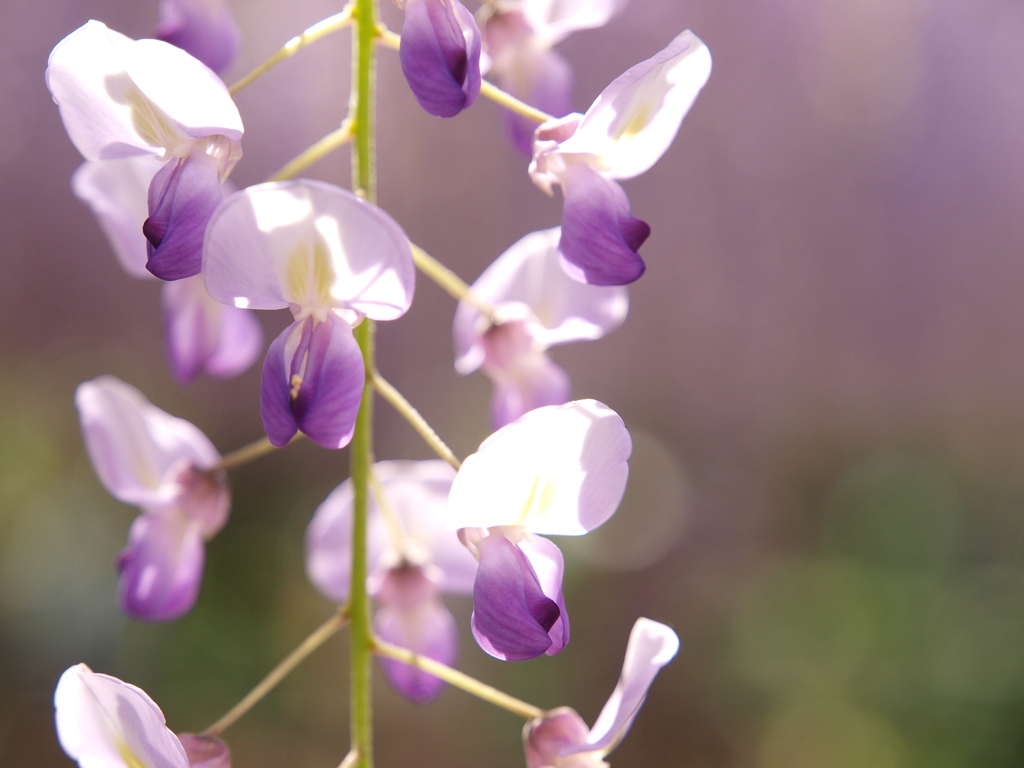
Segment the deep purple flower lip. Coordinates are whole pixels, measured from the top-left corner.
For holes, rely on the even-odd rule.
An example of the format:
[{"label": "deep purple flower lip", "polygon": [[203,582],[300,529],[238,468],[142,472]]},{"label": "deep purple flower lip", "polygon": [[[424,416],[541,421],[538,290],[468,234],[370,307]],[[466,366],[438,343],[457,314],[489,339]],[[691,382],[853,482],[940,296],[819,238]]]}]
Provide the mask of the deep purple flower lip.
[{"label": "deep purple flower lip", "polygon": [[195,153],[171,161],[154,176],[149,189],[149,216],[142,228],[148,242],[147,270],[163,280],[175,280],[198,275],[201,269],[203,240],[206,228],[214,211],[223,199],[217,159],[204,153]]},{"label": "deep purple flower lip", "polygon": [[642,276],[646,268],[637,250],[650,234],[650,228],[647,223],[630,215],[628,198],[618,183],[581,164],[572,164],[563,178],[564,203],[559,251],[569,265],[568,275],[583,282],[596,285],[624,285],[635,281]]},{"label": "deep purple flower lip", "polygon": [[480,67],[481,35],[473,16],[458,0],[411,0],[406,4],[399,54],[402,69],[417,101],[428,113],[440,117],[451,117],[470,106],[478,96],[481,84]]},{"label": "deep purple flower lip", "polygon": [[347,323],[331,313],[324,322],[308,317],[289,326],[270,346],[264,363],[261,385],[261,413],[265,429],[272,444],[283,447],[299,430],[322,447],[339,448],[348,444],[352,435],[365,381],[362,354]]}]

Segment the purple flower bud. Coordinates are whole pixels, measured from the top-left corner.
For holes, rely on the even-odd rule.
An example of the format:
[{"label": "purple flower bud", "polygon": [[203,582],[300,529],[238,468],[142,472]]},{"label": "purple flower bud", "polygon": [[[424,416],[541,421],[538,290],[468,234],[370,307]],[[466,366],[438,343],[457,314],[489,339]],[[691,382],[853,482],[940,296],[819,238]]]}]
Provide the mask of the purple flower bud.
[{"label": "purple flower bud", "polygon": [[202,152],[196,152],[168,163],[154,176],[149,189],[149,217],[143,225],[143,231],[148,241],[148,259],[146,267],[154,275],[165,280],[175,280],[199,274],[201,269],[203,240],[206,228],[214,211],[223,199],[217,158]]},{"label": "purple flower bud", "polygon": [[226,743],[216,737],[187,733],[182,733],[177,735],[186,753],[189,763],[189,768],[230,768],[231,764],[230,751]]},{"label": "purple flower bud", "polygon": [[451,117],[470,106],[478,96],[480,88],[480,67],[481,35],[473,16],[458,0],[409,0],[406,6],[399,53],[402,69],[417,101],[428,113],[440,117]]},{"label": "purple flower bud", "polygon": [[589,730],[586,724],[576,711],[568,707],[559,707],[532,721],[524,727],[523,737],[527,768],[607,768],[608,764],[594,753],[584,753],[572,754],[573,750],[581,744],[586,742]]},{"label": "purple flower bud", "polygon": [[317,444],[327,448],[339,448],[347,445],[352,436],[365,381],[363,358],[350,325],[331,312],[323,322],[311,316],[291,324],[269,347],[262,371],[261,388],[261,414],[265,430],[272,444],[279,447],[284,445],[300,430]]},{"label": "purple flower bud", "polygon": [[222,73],[233,63],[238,51],[240,40],[240,33],[227,5],[223,0],[160,0],[160,19],[153,36],[186,51],[217,73]]}]

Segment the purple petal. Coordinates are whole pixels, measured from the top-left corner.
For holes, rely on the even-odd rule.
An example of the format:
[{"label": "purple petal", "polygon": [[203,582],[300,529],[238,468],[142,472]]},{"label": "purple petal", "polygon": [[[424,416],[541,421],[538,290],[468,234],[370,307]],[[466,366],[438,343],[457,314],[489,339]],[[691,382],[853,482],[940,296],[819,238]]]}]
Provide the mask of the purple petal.
[{"label": "purple petal", "polygon": [[568,641],[568,624],[561,592],[562,559],[560,551],[550,542],[535,537],[533,553],[546,572],[557,573],[557,587],[553,591],[550,584],[544,584],[526,553],[502,533],[502,529],[496,529],[478,543],[480,565],[474,587],[474,610],[471,623],[474,636],[482,649],[496,658],[507,660],[531,659],[546,653],[552,655],[562,650]]},{"label": "purple petal", "polygon": [[222,73],[233,63],[238,51],[240,40],[240,32],[225,2],[217,0],[160,0],[160,19],[153,36],[184,50],[218,73]]},{"label": "purple petal", "polygon": [[418,102],[428,113],[440,117],[451,117],[472,104],[478,96],[480,88],[480,67],[481,35],[473,16],[458,0],[409,0],[406,6],[399,53],[402,70]]},{"label": "purple petal", "polygon": [[292,324],[270,346],[264,363],[261,385],[261,413],[265,429],[272,444],[281,447],[300,430],[317,444],[327,448],[340,448],[348,444],[352,436],[365,380],[365,371],[361,352],[348,324],[330,313],[327,320],[320,322],[310,317]]},{"label": "purple petal", "polygon": [[564,202],[559,250],[567,263],[569,275],[582,282],[599,285],[624,285],[637,280],[645,272],[645,265],[637,250],[650,234],[650,228],[645,222],[630,215],[628,197],[619,185],[583,164],[571,164],[562,179]]},{"label": "purple petal", "polygon": [[204,565],[204,544],[200,526],[171,510],[143,513],[131,526],[128,545],[119,555],[118,566],[120,572],[118,602],[122,611],[132,618],[144,621],[167,621],[179,618],[192,608],[197,598]]},{"label": "purple petal", "polygon": [[[374,618],[374,630],[386,641],[405,648],[449,666],[455,664],[458,642],[458,632],[454,619],[441,600],[438,587],[425,576],[421,568],[413,566],[391,568],[374,596],[381,605]],[[381,662],[390,681],[401,694],[415,703],[425,704],[435,699],[444,687],[443,681],[413,666],[391,659],[382,658]]]},{"label": "purple petal", "polygon": [[[542,717],[530,721],[524,729],[523,737],[527,768],[549,768],[553,766],[568,768],[590,768],[596,764],[591,761],[584,762],[580,759],[565,758],[565,754],[586,743],[588,729],[586,724],[575,710],[568,707],[560,707],[547,713]],[[602,766],[606,765],[602,760],[595,765]]]},{"label": "purple petal", "polygon": [[186,753],[189,763],[189,768],[230,768],[231,764],[230,751],[226,743],[217,738],[200,734],[180,733],[178,738]]},{"label": "purple petal", "polygon": [[149,189],[149,217],[143,225],[143,231],[149,243],[147,269],[162,280],[175,280],[199,274],[201,268],[203,240],[206,228],[214,211],[223,199],[217,159],[202,151],[168,163],[154,178]]},{"label": "purple petal", "polygon": [[252,312],[216,302],[207,293],[202,277],[198,275],[177,281],[165,282],[163,286],[164,331],[170,365],[176,379],[183,384],[190,383],[203,369],[216,378],[229,378],[237,375],[249,368],[258,356],[263,344],[262,328]]},{"label": "purple petal", "polygon": [[190,768],[186,752],[178,738],[166,726],[163,713],[147,694],[140,689],[110,676],[94,673],[83,663],[65,670],[60,679],[54,695],[56,729],[62,749],[83,768],[134,765],[155,768]]}]

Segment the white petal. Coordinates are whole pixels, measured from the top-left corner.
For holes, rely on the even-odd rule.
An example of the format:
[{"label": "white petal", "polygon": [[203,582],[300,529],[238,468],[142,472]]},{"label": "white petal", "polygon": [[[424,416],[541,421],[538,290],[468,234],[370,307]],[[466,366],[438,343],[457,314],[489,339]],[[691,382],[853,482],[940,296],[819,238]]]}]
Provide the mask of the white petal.
[{"label": "white petal", "polygon": [[547,45],[553,45],[576,31],[604,26],[628,4],[628,0],[527,0],[521,4],[521,10],[534,29],[537,36]]},{"label": "white petal", "polygon": [[189,764],[185,751],[178,739],[166,726],[163,714],[149,696],[140,689],[110,676],[94,673],[83,663],[67,669],[60,678],[54,696],[56,726],[60,743],[65,752],[83,768],[114,768],[142,766],[146,768],[188,768]]},{"label": "white petal", "polygon": [[[145,154],[186,154],[196,138],[219,135],[235,145],[242,137],[241,119],[225,86],[209,69],[183,51],[159,40],[135,41],[92,20],[61,41],[50,55],[46,76],[49,89],[59,108],[69,137],[88,160],[114,159]],[[240,154],[236,145],[221,151],[228,156],[222,170],[227,171]]]},{"label": "white petal", "polygon": [[142,227],[149,214],[147,200],[150,183],[163,164],[153,156],[139,156],[117,160],[86,161],[73,174],[71,184],[74,194],[90,208],[107,238],[122,268],[131,276],[143,279],[157,279],[146,269],[147,255],[147,243]]},{"label": "white petal", "polygon": [[615,512],[626,486],[631,440],[619,416],[607,406],[590,399],[535,409],[492,435],[464,462],[453,483],[446,526],[450,529],[522,525],[533,533],[555,535],[580,535],[599,526]]},{"label": "white petal", "polygon": [[622,672],[616,688],[602,710],[588,736],[588,749],[606,754],[615,747],[628,730],[646,696],[647,692],[660,669],[673,659],[679,648],[679,641],[675,632],[664,624],[645,618],[639,618],[632,629],[627,646]]},{"label": "white petal", "polygon": [[408,240],[400,228],[387,214],[339,187],[316,181],[304,180],[256,185],[230,196],[215,212],[208,227],[204,244],[203,269],[208,291],[217,301],[255,309],[291,308],[299,315],[349,309],[377,320],[391,320],[403,315],[412,301],[415,269]]},{"label": "white petal", "polygon": [[610,84],[588,110],[574,135],[562,143],[559,149],[561,153],[591,156],[587,164],[617,179],[631,178],[645,172],[662,156],[674,139],[684,118],[711,74],[711,57],[708,48],[688,29],[680,34],[661,52],[630,69]]},{"label": "white petal", "polygon": [[103,376],[79,385],[75,398],[87,451],[101,481],[110,493],[122,501],[141,506],[163,505],[174,499],[181,490],[177,482],[180,471],[190,463],[203,470],[219,462],[219,454],[206,436],[188,421],[174,417],[149,403],[137,389],[111,376]]}]

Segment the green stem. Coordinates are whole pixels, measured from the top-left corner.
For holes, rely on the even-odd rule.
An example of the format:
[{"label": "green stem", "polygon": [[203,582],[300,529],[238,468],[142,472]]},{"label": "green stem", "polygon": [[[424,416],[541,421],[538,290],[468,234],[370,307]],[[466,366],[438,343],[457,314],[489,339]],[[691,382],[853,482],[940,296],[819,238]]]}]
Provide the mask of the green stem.
[{"label": "green stem", "polygon": [[454,468],[459,471],[461,463],[450,448],[446,445],[423,417],[404,397],[395,387],[388,382],[376,371],[371,371],[371,381],[377,392],[403,416],[437,454]]},{"label": "green stem", "polygon": [[[351,626],[350,683],[351,711],[350,732],[351,748],[356,756],[352,768],[373,768],[371,651],[373,646],[369,597],[367,593],[367,522],[370,475],[373,462],[373,388],[367,385],[364,389],[350,449],[351,475],[354,490],[353,509],[352,564],[350,608]],[[354,20],[352,82],[349,114],[352,125],[352,190],[372,204],[376,202],[376,173],[374,147],[375,57],[375,39],[378,34],[377,0],[354,0]],[[354,330],[367,370],[375,370],[374,322],[366,319]]]},{"label": "green stem", "polygon": [[350,141],[353,136],[351,122],[346,119],[340,127],[317,142],[290,161],[278,171],[271,176],[268,181],[281,181],[295,177],[309,166]]},{"label": "green stem", "polygon": [[462,279],[447,267],[418,246],[411,244],[411,248],[415,265],[424,274],[458,301],[464,301],[486,317],[493,323],[495,308],[490,304],[480,299]]},{"label": "green stem", "polygon": [[352,13],[351,7],[347,7],[340,12],[317,23],[291,39],[270,57],[244,76],[229,88],[230,95],[234,95],[260,77],[279,63],[290,57],[300,50],[318,39],[346,26],[351,22]]},{"label": "green stem", "polygon": [[238,720],[289,674],[294,668],[331,637],[344,625],[347,619],[346,608],[340,610],[308,636],[302,643],[287,656],[237,704],[222,717],[202,733],[208,736],[217,736]]},{"label": "green stem", "polygon": [[539,708],[522,701],[448,666],[422,655],[417,654],[410,650],[393,645],[377,638],[374,650],[377,654],[388,657],[418,668],[441,679],[448,683],[484,700],[529,720],[542,717],[545,712]]},{"label": "green stem", "polygon": [[211,475],[232,470],[242,466],[277,449],[266,436],[221,457],[221,462],[205,471]]}]

